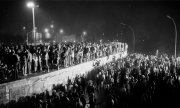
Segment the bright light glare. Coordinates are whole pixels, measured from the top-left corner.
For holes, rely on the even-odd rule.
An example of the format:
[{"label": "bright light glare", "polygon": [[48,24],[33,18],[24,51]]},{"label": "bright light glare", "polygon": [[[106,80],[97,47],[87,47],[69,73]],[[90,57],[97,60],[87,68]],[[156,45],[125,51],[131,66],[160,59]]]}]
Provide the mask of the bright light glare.
[{"label": "bright light glare", "polygon": [[46,32],[48,33],[45,34],[46,38],[50,38],[51,37],[50,33]]},{"label": "bright light glare", "polygon": [[60,29],[60,33],[63,34],[64,30],[63,32],[63,29]]},{"label": "bright light glare", "polygon": [[54,28],[54,25],[52,24],[49,26],[52,28]]},{"label": "bright light glare", "polygon": [[83,35],[86,35],[88,33],[85,31],[84,30]]},{"label": "bright light glare", "polygon": [[36,7],[35,6],[34,2],[30,1],[32,2],[28,2],[27,5],[27,7],[32,8]]},{"label": "bright light glare", "polygon": [[23,30],[27,29],[25,28],[27,27],[23,26]]},{"label": "bright light glare", "polygon": [[44,30],[46,33],[49,32],[49,31],[46,27]]}]

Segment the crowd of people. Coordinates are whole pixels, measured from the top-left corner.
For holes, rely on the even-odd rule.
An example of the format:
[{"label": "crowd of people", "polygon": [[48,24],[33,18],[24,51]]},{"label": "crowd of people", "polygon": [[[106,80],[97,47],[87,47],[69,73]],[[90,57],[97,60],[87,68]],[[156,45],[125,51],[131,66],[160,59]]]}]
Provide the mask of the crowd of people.
[{"label": "crowd of people", "polygon": [[96,88],[104,88],[99,90],[100,91],[105,91],[106,102],[107,104],[107,108],[132,108],[137,107],[148,108],[159,107],[170,108],[178,106],[178,99],[180,95],[180,68],[175,66],[175,59],[172,57],[168,57],[167,55],[163,55],[159,57],[157,56],[151,56],[139,54],[134,54],[127,56],[127,57],[109,65],[102,69],[101,70],[97,76],[97,83],[99,87]]},{"label": "crowd of people", "polygon": [[[20,97],[18,101],[13,100],[8,103],[9,104],[4,105],[0,105],[1,108],[25,108],[23,107],[30,108],[56,108],[60,107],[65,108],[85,108],[86,104],[86,100],[84,95],[85,93],[85,87],[87,86],[86,77],[84,76],[77,76],[74,81],[72,81],[69,79],[67,84],[66,85],[62,84],[54,85],[53,86],[52,92],[46,91],[42,93],[38,94],[33,94],[32,96]],[[92,86],[89,82],[88,87],[92,87]],[[91,95],[88,96],[91,97]],[[91,93],[90,91],[89,93]]]},{"label": "crowd of people", "polygon": [[68,42],[66,43],[61,43],[45,45],[39,45],[35,46],[27,45],[19,45],[7,44],[9,45],[1,44],[0,47],[0,83],[8,82],[14,80],[16,80],[20,78],[20,76],[25,76],[29,75],[33,73],[46,72],[48,72],[62,68],[67,67],[92,60],[94,60],[101,57],[110,55],[111,54],[120,52],[120,50],[122,50],[120,42],[112,43],[113,42],[105,43],[88,43],[80,42],[74,43]]},{"label": "crowd of people", "polygon": [[[87,108],[87,104],[91,108],[99,107],[114,108],[128,108],[141,107],[145,108],[160,107],[169,108],[178,106],[178,98],[180,95],[180,68],[175,66],[175,59],[166,55],[160,56],[161,57],[150,55],[151,56],[140,54],[131,54],[124,58],[112,62],[100,67],[100,66],[95,67],[95,69],[87,75],[78,76],[73,80],[68,79],[67,84],[54,85],[51,93],[47,91],[40,94],[35,94],[32,96],[28,96],[20,98],[16,103],[16,101],[12,101],[5,105],[0,106],[3,108],[19,107],[18,108],[24,107],[35,108],[54,108],[58,107],[69,108]],[[101,103],[98,107],[97,100],[99,95],[97,94],[101,94],[103,93],[102,97],[103,99]]]}]

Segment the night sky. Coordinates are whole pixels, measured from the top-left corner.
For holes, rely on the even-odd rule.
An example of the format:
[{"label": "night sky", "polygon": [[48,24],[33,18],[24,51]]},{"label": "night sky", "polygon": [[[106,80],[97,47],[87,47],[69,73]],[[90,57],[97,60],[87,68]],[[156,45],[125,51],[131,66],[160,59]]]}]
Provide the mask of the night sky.
[{"label": "night sky", "polygon": [[[155,50],[159,49],[162,52],[173,54],[174,52],[174,37],[175,35],[174,30],[174,26],[171,20],[166,17],[167,14],[173,17],[177,25],[178,35],[178,39],[177,52],[180,57],[180,12],[177,11],[180,10],[180,2],[176,1],[165,1],[161,0],[157,1],[134,1],[130,0],[126,1],[114,1],[106,0],[102,1],[98,0],[90,1],[87,0],[83,1],[77,0],[79,1],[47,0],[35,0],[39,7],[35,9],[36,24],[38,31],[43,32],[44,28],[45,28],[51,24],[54,24],[56,31],[63,28],[66,35],[70,35],[73,34],[79,37],[83,30],[87,30],[87,40],[94,41],[99,39],[110,40],[114,40],[118,39],[129,44],[130,49],[132,49],[132,33],[128,26],[124,26],[119,23],[125,23],[131,26],[134,30],[136,38],[136,51],[138,52],[155,53]],[[27,8],[26,5],[27,0],[0,0],[0,40],[9,39],[16,39],[21,38],[24,34],[23,26],[27,27],[26,28],[26,32],[32,30],[32,13],[31,9]]]}]

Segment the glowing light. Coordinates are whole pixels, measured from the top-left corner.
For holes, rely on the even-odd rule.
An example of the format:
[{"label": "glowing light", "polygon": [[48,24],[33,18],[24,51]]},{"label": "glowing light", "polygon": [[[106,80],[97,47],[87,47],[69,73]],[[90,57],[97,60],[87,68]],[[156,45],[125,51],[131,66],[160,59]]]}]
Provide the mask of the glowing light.
[{"label": "glowing light", "polygon": [[51,37],[50,33],[47,32],[45,35],[46,38],[50,38]]},{"label": "glowing light", "polygon": [[35,6],[34,2],[31,1],[27,3],[27,7],[32,8],[36,7]]},{"label": "glowing light", "polygon": [[46,27],[44,30],[46,33],[49,32],[49,31]]},{"label": "glowing light", "polygon": [[64,30],[63,32],[63,29],[60,29],[60,34],[63,34]]},{"label": "glowing light", "polygon": [[52,24],[49,26],[52,28],[54,28],[54,25]]},{"label": "glowing light", "polygon": [[83,31],[83,35],[86,35],[88,33],[85,31]]},{"label": "glowing light", "polygon": [[25,28],[27,27],[23,26],[23,30],[27,29]]}]

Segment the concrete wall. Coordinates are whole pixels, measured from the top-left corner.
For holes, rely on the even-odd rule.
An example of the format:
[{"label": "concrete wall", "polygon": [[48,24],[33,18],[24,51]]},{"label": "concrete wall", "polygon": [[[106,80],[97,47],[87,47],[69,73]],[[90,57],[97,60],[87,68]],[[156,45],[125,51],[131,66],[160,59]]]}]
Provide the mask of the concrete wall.
[{"label": "concrete wall", "polygon": [[64,83],[66,83],[68,77],[72,79],[78,74],[85,74],[90,71],[94,68],[93,64],[98,61],[100,61],[100,65],[102,65],[112,61],[114,57],[116,59],[120,58],[120,55],[122,56],[126,56],[127,52],[126,52],[122,54],[117,54],[108,56],[110,57],[105,57],[97,59],[96,60],[84,63],[78,65],[63,69],[52,72],[45,74],[28,78],[16,81],[3,84],[0,85],[0,103],[5,103],[9,101],[10,100],[16,100],[20,97],[22,96],[31,95],[34,93],[38,93],[42,92],[46,90],[51,90],[53,84]]}]

